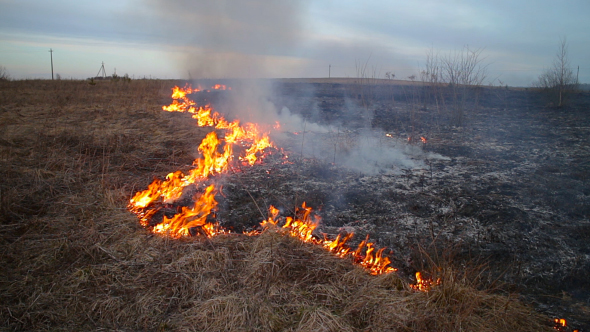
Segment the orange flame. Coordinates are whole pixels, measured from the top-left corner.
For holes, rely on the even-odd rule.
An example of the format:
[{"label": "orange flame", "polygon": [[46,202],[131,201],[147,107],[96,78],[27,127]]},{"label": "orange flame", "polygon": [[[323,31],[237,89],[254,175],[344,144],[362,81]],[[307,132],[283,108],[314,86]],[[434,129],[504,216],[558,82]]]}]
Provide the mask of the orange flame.
[{"label": "orange flame", "polygon": [[174,238],[190,235],[190,229],[196,227],[200,226],[205,235],[212,237],[217,231],[215,225],[206,223],[206,218],[217,205],[215,198],[214,185],[208,186],[203,194],[195,197],[195,202],[193,208],[183,207],[181,212],[175,215],[171,218],[164,217],[163,221],[155,226],[152,230],[155,233],[164,233]]},{"label": "orange flame", "polygon": [[558,325],[562,327],[566,327],[567,325],[566,319],[561,319],[555,318],[554,320],[557,326]]},{"label": "orange flame", "polygon": [[[398,270],[390,266],[391,262],[388,257],[383,256],[384,248],[380,249],[375,253],[374,243],[368,242],[368,237],[358,245],[357,249],[353,251],[345,243],[352,238],[354,234],[350,233],[343,235],[339,235],[333,240],[328,240],[324,234],[323,240],[313,235],[321,220],[320,216],[312,215],[312,208],[307,206],[304,201],[301,208],[296,209],[295,217],[285,217],[285,224],[280,228],[286,230],[288,234],[305,242],[320,245],[330,252],[342,258],[351,257],[354,263],[362,266],[372,274],[377,275],[396,271]],[[279,212],[275,207],[271,206],[269,210],[269,218],[261,223],[262,228],[268,228],[269,225],[277,225]]]},{"label": "orange flame", "polygon": [[[560,318],[555,318],[554,321],[554,326],[553,328],[558,331],[563,332],[569,331],[566,319]],[[578,328],[571,331],[574,332],[579,332]]]},{"label": "orange flame", "polygon": [[[180,211],[171,217],[164,216],[162,221],[154,226],[150,226],[150,221],[161,208],[153,206],[156,201],[169,202],[177,200],[182,194],[185,187],[194,183],[201,183],[213,176],[227,171],[233,158],[233,145],[238,144],[244,148],[244,154],[237,158],[249,165],[254,165],[266,148],[275,147],[266,133],[262,133],[256,124],[248,123],[241,125],[238,120],[228,122],[208,105],[198,106],[187,95],[204,90],[199,87],[194,89],[188,84],[183,88],[176,86],[172,89],[172,103],[161,108],[169,112],[190,112],[200,127],[207,126],[226,131],[224,138],[219,139],[216,132],[212,131],[204,138],[199,147],[202,156],[193,162],[194,167],[187,175],[180,171],[169,173],[164,181],[156,178],[144,191],[138,192],[131,198],[128,208],[139,217],[142,226],[151,228],[152,232],[178,238],[196,233],[209,237],[231,233],[216,222],[211,222],[206,220],[217,207],[215,184],[207,186],[203,193],[193,196],[194,202],[193,207],[182,207]],[[319,245],[335,255],[342,258],[351,257],[353,262],[361,266],[374,275],[389,273],[398,270],[390,266],[391,260],[383,254],[385,247],[375,251],[374,243],[368,241],[368,237],[359,244],[355,251],[345,244],[353,237],[353,233],[339,235],[333,240],[328,239],[324,233],[322,240],[313,234],[322,219],[316,215],[312,216],[312,209],[303,203],[301,208],[295,210],[295,217],[286,217],[284,225],[280,229],[286,230],[288,234],[305,242]],[[434,286],[440,284],[440,278],[435,281],[423,278],[420,272],[416,272],[416,284],[409,286],[414,289],[427,292]],[[269,210],[269,217],[260,223],[263,231],[279,224],[279,210],[272,206]],[[566,331],[567,324],[566,319],[556,319],[554,328],[559,331]],[[232,90],[224,85],[216,84],[210,89],[219,90]],[[251,236],[261,234],[258,229],[243,234]],[[275,129],[280,129],[280,123],[276,122]],[[420,137],[423,143],[427,142],[426,138]],[[408,137],[408,142],[412,141],[412,137]]]},{"label": "orange flame", "polygon": [[442,282],[438,278],[435,283],[431,278],[423,278],[421,272],[416,272],[415,277],[416,275],[416,284],[414,284],[410,285],[411,288],[415,290],[427,292],[434,286],[438,285]]},{"label": "orange flame", "polygon": [[[130,200],[130,210],[139,215],[143,213],[143,209],[157,201],[172,202],[178,199],[186,186],[206,179],[214,175],[227,171],[233,158],[233,146],[238,143],[246,148],[243,153],[238,159],[249,165],[254,165],[267,148],[274,147],[267,133],[261,133],[259,127],[251,122],[241,126],[238,120],[228,122],[208,105],[196,107],[196,103],[186,96],[195,92],[202,91],[200,87],[195,89],[188,85],[183,88],[176,86],[172,89],[173,103],[167,106],[163,106],[162,109],[169,112],[187,112],[192,113],[199,126],[212,126],[218,129],[224,129],[226,133],[224,139],[219,139],[216,132],[209,133],[202,142],[199,147],[202,157],[193,162],[194,168],[186,175],[180,171],[168,174],[165,181],[157,179],[152,182],[145,191],[139,192]],[[148,224],[147,218],[151,217],[144,214],[140,217],[143,224]],[[221,85],[214,85],[213,89],[225,90],[227,86]],[[223,152],[219,151],[222,142],[226,143],[222,147]]]},{"label": "orange flame", "polygon": [[[188,112],[193,114],[193,118],[197,119],[199,126],[212,126],[218,129],[224,129],[227,131],[224,139],[226,143],[236,144],[234,143],[250,144],[250,148],[246,149],[246,155],[238,158],[252,166],[258,159],[257,155],[265,149],[274,146],[267,133],[261,133],[258,125],[251,123],[247,123],[241,126],[238,119],[230,123],[218,113],[213,111],[210,105],[195,107],[195,103],[185,95],[200,90],[198,89],[193,90],[189,85],[184,88],[173,87],[173,97],[179,97],[174,99],[172,104],[168,106],[163,106],[163,110],[171,112]],[[212,89],[226,90],[226,86],[217,84]]]},{"label": "orange flame", "polygon": [[421,136],[420,138],[423,144],[426,144],[427,143],[427,139],[425,137]]},{"label": "orange flame", "polygon": [[[207,217],[211,215],[217,206],[215,185],[209,185],[202,194],[198,194],[193,197],[194,203],[193,207],[183,207],[172,217],[164,216],[162,221],[154,226],[150,226],[151,219],[161,208],[161,204],[171,203],[180,198],[186,186],[196,183],[202,183],[213,176],[226,172],[234,159],[234,145],[240,145],[241,152],[236,159],[248,165],[254,165],[267,148],[274,147],[267,133],[263,133],[258,125],[251,123],[240,124],[239,120],[229,122],[212,109],[210,105],[199,106],[186,95],[204,90],[187,85],[183,88],[173,87],[172,92],[173,103],[161,109],[170,112],[190,112],[199,126],[210,126],[225,132],[224,137],[220,139],[215,131],[210,132],[203,140],[198,149],[202,156],[193,162],[194,167],[185,175],[181,170],[168,174],[165,180],[155,179],[146,190],[136,193],[130,201],[129,210],[138,215],[141,224],[146,227],[150,227],[152,232],[176,238],[200,233],[208,237],[230,233],[217,223],[207,221]],[[389,258],[383,255],[385,248],[375,251],[374,244],[366,239],[359,244],[355,251],[345,244],[352,238],[353,233],[338,236],[333,240],[326,238],[321,239],[313,234],[321,220],[319,216],[312,214],[312,208],[303,203],[301,208],[296,209],[294,217],[285,217],[283,226],[279,228],[302,241],[319,245],[340,257],[351,257],[354,263],[363,267],[375,275],[396,271]],[[279,220],[279,210],[271,206],[268,219],[260,223],[263,231],[277,225]],[[223,85],[214,85],[211,89],[221,90],[230,89]],[[261,231],[251,231],[246,235],[258,235]],[[277,122],[275,128],[281,128]]]},{"label": "orange flame", "polygon": [[231,90],[231,87],[226,87],[226,85],[220,84],[215,84],[215,85],[211,87],[211,89],[218,90],[227,90],[225,89]]}]

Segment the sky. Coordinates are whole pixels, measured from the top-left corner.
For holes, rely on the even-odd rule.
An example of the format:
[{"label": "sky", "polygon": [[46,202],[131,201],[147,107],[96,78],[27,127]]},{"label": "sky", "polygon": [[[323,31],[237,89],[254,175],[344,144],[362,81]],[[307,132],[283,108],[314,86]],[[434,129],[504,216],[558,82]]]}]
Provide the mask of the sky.
[{"label": "sky", "polygon": [[53,59],[54,72],[62,78],[83,79],[97,75],[103,61],[107,74],[128,75],[135,78],[162,78],[309,77],[357,77],[363,67],[368,77],[384,78],[386,73],[395,73],[397,79],[406,79],[423,71],[428,51],[443,56],[465,49],[480,50],[481,64],[487,66],[487,78],[484,83],[517,86],[530,86],[543,71],[551,66],[562,37],[567,39],[570,64],[575,73],[579,67],[579,82],[590,83],[590,0],[488,0],[484,1],[450,0],[365,0],[111,0],[93,1],[69,0],[0,0],[0,64],[14,79],[51,78],[51,55]]}]

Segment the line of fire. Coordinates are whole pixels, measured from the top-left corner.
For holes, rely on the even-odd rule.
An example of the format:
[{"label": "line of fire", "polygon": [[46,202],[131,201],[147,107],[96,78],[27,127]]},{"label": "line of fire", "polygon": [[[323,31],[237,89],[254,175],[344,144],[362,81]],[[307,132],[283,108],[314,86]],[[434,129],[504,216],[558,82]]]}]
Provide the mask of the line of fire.
[{"label": "line of fire", "polygon": [[[181,88],[177,86],[172,89],[172,104],[162,107],[163,111],[190,113],[200,127],[209,127],[213,130],[204,138],[198,149],[201,156],[193,162],[193,168],[186,174],[180,171],[169,173],[164,180],[156,179],[144,190],[136,193],[131,199],[128,207],[130,211],[137,215],[142,226],[147,227],[151,232],[174,238],[199,235],[209,237],[231,234],[231,230],[224,228],[215,218],[215,212],[218,207],[215,195],[220,193],[220,188],[215,182],[215,177],[228,172],[237,166],[253,166],[263,162],[264,158],[270,154],[282,153],[285,164],[290,162],[287,155],[276,147],[269,137],[270,130],[280,130],[280,122],[269,128],[251,122],[241,124],[239,120],[228,121],[210,105],[199,105],[189,98],[189,94],[214,90],[230,90],[232,88],[217,84],[208,89],[194,88],[189,85]],[[320,246],[339,257],[348,258],[374,275],[389,273],[397,271],[385,253],[386,248],[377,249],[367,236],[355,249],[347,244],[355,233],[340,234],[333,239],[323,234],[319,236],[314,233],[321,221],[320,217],[312,212],[312,208],[303,203],[292,216],[280,216],[280,209],[270,206],[267,219],[263,220],[256,228],[242,233],[248,236],[255,236],[270,230],[283,232],[302,241]],[[421,273],[416,272],[416,283],[410,286],[415,290],[427,291],[441,280],[434,281],[423,277]],[[181,198],[189,186],[196,187],[197,191],[192,197],[193,206],[174,207],[173,203]],[[424,144],[427,140],[421,136],[421,140]],[[218,136],[218,131],[222,133],[222,137]]]},{"label": "line of fire", "polygon": [[[232,172],[241,167],[255,167],[263,162],[268,155],[280,155],[284,163],[291,163],[288,154],[273,143],[269,135],[271,131],[281,131],[281,122],[271,126],[248,122],[242,123],[238,120],[228,121],[209,104],[199,105],[189,97],[195,93],[206,93],[216,90],[231,90],[231,88],[218,83],[207,89],[199,87],[194,88],[188,84],[183,87],[175,86],[172,90],[172,103],[162,107],[162,111],[189,113],[199,127],[212,128],[198,147],[200,157],[194,160],[191,168],[188,172],[176,171],[169,173],[165,179],[155,179],[145,190],[137,192],[130,200],[128,209],[138,217],[140,224],[153,233],[176,239],[184,237],[200,236],[207,237],[234,235],[239,234],[223,226],[216,218],[216,212],[219,208],[215,195],[222,195],[222,186],[215,182],[219,176]],[[323,248],[338,257],[350,260],[352,264],[360,266],[373,276],[397,272],[386,252],[387,248],[377,248],[368,236],[356,246],[348,245],[355,233],[341,233],[334,237],[315,232],[321,222],[321,218],[304,202],[300,207],[296,207],[291,215],[283,216],[280,209],[271,205],[265,218],[253,228],[239,233],[245,236],[256,236],[269,231],[277,232]],[[441,283],[440,279],[434,280],[416,271],[414,283],[408,286],[415,291],[427,292]],[[562,318],[555,318],[553,328],[558,331],[569,331],[566,320]],[[427,139],[422,136],[415,138],[410,136],[406,139],[408,144],[418,143],[427,144]],[[174,204],[185,197],[190,192],[190,206]]]}]

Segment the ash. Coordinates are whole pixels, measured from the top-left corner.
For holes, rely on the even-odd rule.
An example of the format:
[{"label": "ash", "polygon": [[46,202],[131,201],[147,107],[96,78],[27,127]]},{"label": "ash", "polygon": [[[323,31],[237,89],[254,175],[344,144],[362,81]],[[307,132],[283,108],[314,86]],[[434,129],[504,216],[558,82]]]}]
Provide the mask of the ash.
[{"label": "ash", "polygon": [[269,205],[275,205],[288,215],[305,200],[322,218],[321,233],[354,232],[358,242],[368,234],[378,245],[390,248],[394,267],[407,276],[427,264],[426,251],[430,258],[444,256],[458,268],[475,262],[486,266],[482,283],[489,285],[504,283],[503,289],[520,294],[540,311],[556,317],[567,317],[571,326],[590,330],[590,314],[590,115],[588,111],[589,95],[581,95],[566,109],[548,108],[532,91],[488,88],[481,91],[479,102],[466,110],[461,126],[455,125],[450,117],[430,103],[418,103],[398,86],[374,92],[369,104],[357,99],[345,85],[331,84],[311,85],[284,83],[275,85],[273,102],[279,109],[284,107],[310,122],[331,129],[286,133],[275,140],[289,153],[289,162],[276,154],[257,167],[237,169],[225,179],[217,217],[226,226],[239,231],[250,228],[265,217]]}]

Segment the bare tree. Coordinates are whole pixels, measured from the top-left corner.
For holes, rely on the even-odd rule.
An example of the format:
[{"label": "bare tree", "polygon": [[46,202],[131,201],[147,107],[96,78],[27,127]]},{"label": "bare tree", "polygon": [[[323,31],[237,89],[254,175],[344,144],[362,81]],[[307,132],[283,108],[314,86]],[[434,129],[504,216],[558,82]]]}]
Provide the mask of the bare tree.
[{"label": "bare tree", "polygon": [[[440,101],[444,107],[449,109],[452,122],[456,125],[462,125],[464,119],[465,109],[470,106],[475,107],[478,105],[479,93],[480,88],[487,76],[487,65],[485,59],[482,55],[483,48],[473,49],[466,45],[462,50],[447,53],[439,56],[432,49],[427,52],[425,67],[421,74],[421,78],[424,84],[429,87],[430,96],[424,99],[434,99],[438,109]],[[446,84],[445,90],[441,87]],[[444,100],[449,98],[448,102]]]},{"label": "bare tree", "polygon": [[374,94],[374,88],[377,79],[379,75],[377,68],[373,66],[371,71],[367,68],[371,58],[371,54],[364,63],[357,59],[355,60],[356,76],[357,74],[356,93],[357,97],[362,103],[363,107],[368,108],[371,104],[373,100]]},{"label": "bare tree", "polygon": [[556,102],[558,107],[562,107],[571,93],[577,89],[578,82],[570,66],[568,55],[568,47],[566,38],[560,38],[560,43],[552,65],[549,69],[545,70],[539,77],[535,85],[546,93],[552,100]]},{"label": "bare tree", "polygon": [[442,88],[442,84],[441,65],[438,53],[436,53],[432,47],[426,52],[426,59],[424,67],[420,74],[420,78],[422,82],[422,96],[423,108],[426,108],[428,104],[434,104],[436,111],[436,115],[435,120],[438,125],[439,123],[441,110],[444,106],[444,99],[441,94]]},{"label": "bare tree", "polygon": [[449,53],[441,57],[442,71],[443,80],[450,85],[475,86],[481,85],[487,76],[487,65],[482,64],[485,58],[481,57],[483,50],[484,49],[480,48],[473,50],[468,47],[470,46],[465,46],[462,50]]}]

